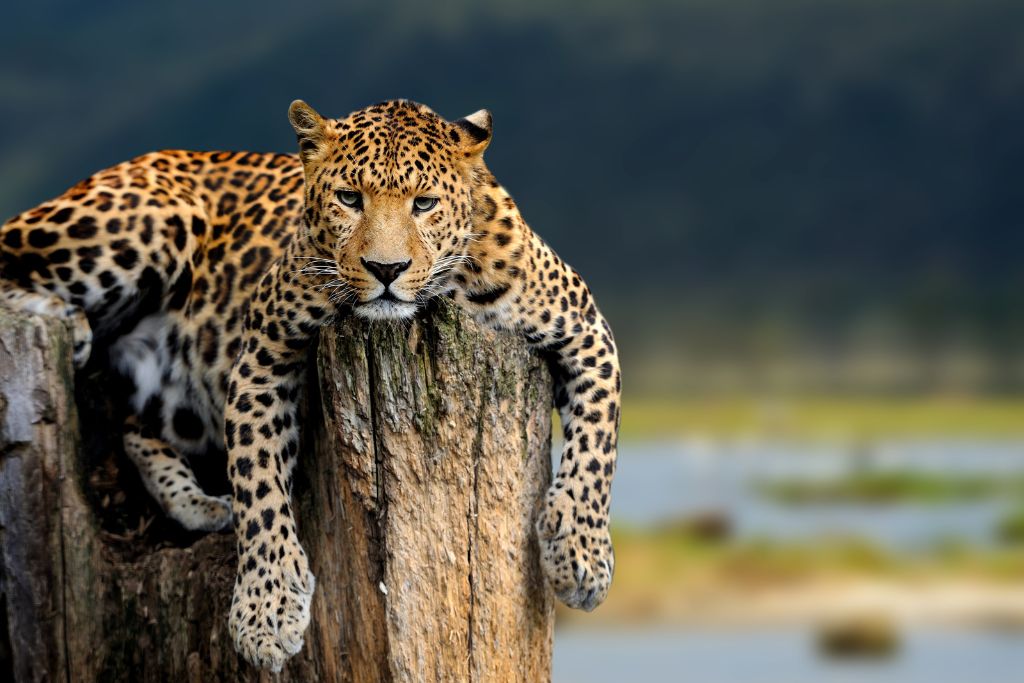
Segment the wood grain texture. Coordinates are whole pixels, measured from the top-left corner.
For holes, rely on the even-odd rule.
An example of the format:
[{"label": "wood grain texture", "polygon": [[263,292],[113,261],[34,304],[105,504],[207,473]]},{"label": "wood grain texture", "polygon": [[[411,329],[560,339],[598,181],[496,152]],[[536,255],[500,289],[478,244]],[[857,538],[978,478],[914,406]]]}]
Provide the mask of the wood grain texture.
[{"label": "wood grain texture", "polygon": [[513,336],[483,331],[448,303],[409,325],[373,326],[350,320],[323,331],[308,405],[304,419],[305,454],[296,473],[295,498],[302,538],[319,581],[305,648],[277,678],[255,672],[236,656],[227,635],[226,616],[234,570],[234,552],[230,534],[209,535],[185,547],[133,548],[130,554],[106,541],[85,490],[66,330],[60,322],[0,312],[0,562],[6,632],[0,634],[0,678],[24,681],[543,681],[550,679],[553,602],[539,569],[531,520],[550,479],[551,388],[547,368]]}]

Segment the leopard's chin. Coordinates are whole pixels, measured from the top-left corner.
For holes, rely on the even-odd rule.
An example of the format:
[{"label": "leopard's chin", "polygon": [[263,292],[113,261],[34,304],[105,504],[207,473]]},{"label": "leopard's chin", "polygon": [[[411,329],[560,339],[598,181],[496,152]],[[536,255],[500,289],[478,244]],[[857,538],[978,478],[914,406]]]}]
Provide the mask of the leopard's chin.
[{"label": "leopard's chin", "polygon": [[381,297],[355,306],[354,313],[359,317],[369,320],[400,320],[412,317],[418,309],[414,303],[403,301],[393,298],[385,298]]}]

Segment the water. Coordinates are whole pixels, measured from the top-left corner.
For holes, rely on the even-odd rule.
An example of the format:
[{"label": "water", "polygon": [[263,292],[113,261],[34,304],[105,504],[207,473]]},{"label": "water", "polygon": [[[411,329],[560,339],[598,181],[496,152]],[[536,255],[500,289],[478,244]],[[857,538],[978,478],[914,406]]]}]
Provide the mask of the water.
[{"label": "water", "polygon": [[923,503],[817,504],[787,505],[758,494],[754,485],[757,481],[794,478],[807,479],[836,477],[857,467],[969,474],[1004,474],[1024,472],[1024,442],[976,441],[905,441],[879,442],[869,449],[820,444],[765,443],[752,441],[712,442],[694,441],[621,444],[611,506],[614,522],[643,526],[678,518],[694,512],[712,510],[727,512],[738,538],[811,539],[831,535],[857,535],[888,548],[905,550],[926,549],[938,542],[955,538],[981,544],[991,542],[999,518],[1013,506],[1013,501],[1003,499],[931,504]]},{"label": "water", "polygon": [[618,683],[623,681],[719,683],[999,683],[1024,680],[1024,633],[947,629],[915,630],[906,635],[901,652],[886,660],[829,660],[818,655],[811,633],[791,628],[767,630],[705,631],[618,630],[614,631],[556,631],[555,639],[553,683]]},{"label": "water", "polygon": [[[978,544],[991,543],[998,519],[1015,503],[1007,500],[985,500],[936,504],[841,504],[785,505],[758,494],[754,483],[776,479],[829,479],[862,467],[948,473],[1000,475],[1024,473],[1024,442],[976,441],[891,441],[855,448],[837,445],[742,441],[726,443],[695,441],[622,444],[613,491],[613,521],[642,527],[710,509],[730,516],[736,536],[810,540],[831,535],[859,536],[890,549],[911,553],[952,537]],[[618,681],[721,683],[999,683],[1024,680],[1024,632],[913,626],[904,632],[901,652],[883,660],[837,660],[823,658],[817,651],[811,629],[795,627],[729,629],[668,629],[558,630],[555,636],[554,683],[600,683]]]}]

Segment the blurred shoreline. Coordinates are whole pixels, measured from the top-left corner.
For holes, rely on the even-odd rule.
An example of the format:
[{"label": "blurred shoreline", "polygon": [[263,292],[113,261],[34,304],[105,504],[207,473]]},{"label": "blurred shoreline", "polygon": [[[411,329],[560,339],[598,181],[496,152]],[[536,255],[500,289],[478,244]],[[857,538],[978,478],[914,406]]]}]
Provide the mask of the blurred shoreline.
[{"label": "blurred shoreline", "polygon": [[617,552],[626,561],[617,563],[616,576],[607,602],[593,613],[585,614],[558,607],[559,627],[588,628],[635,625],[731,628],[779,625],[815,626],[874,613],[905,625],[946,625],[1024,631],[1024,553],[1017,547],[988,550],[966,549],[920,557],[902,557],[853,539],[809,543],[709,542],[687,538],[680,532],[618,532],[614,534]]},{"label": "blurred shoreline", "polygon": [[746,437],[843,440],[855,446],[864,440],[897,437],[1014,439],[1024,438],[1024,396],[963,395],[873,396],[835,394],[762,396],[738,394],[685,397],[644,395],[627,395],[623,402],[621,437],[630,441],[678,438],[719,438]]},{"label": "blurred shoreline", "polygon": [[1024,587],[970,580],[944,579],[925,583],[865,577],[861,579],[822,579],[814,583],[754,589],[721,586],[721,590],[694,589],[693,594],[670,601],[656,595],[634,596],[634,604],[624,608],[607,606],[583,616],[564,608],[558,610],[558,628],[580,629],[636,626],[725,629],[777,626],[817,626],[867,615],[880,615],[906,626],[953,626],[1024,632]]}]

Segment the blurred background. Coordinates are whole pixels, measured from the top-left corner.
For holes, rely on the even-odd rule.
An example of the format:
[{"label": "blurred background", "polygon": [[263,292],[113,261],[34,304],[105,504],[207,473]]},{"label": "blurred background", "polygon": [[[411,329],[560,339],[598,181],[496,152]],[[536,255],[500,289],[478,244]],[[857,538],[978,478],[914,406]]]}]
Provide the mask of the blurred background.
[{"label": "blurred background", "polygon": [[488,164],[516,198],[529,223],[587,277],[619,337],[626,382],[619,471],[613,495],[618,574],[608,603],[590,615],[561,613],[556,638],[555,682],[646,681],[1011,681],[1024,671],[1024,99],[1024,5],[1015,0],[677,0],[354,2],[130,2],[126,0],[39,0],[0,8],[0,215],[9,216],[53,196],[100,168],[158,148],[292,151],[295,139],[284,115],[291,99],[302,98],[332,117],[389,97],[415,98],[451,119],[486,106],[496,118]]}]

